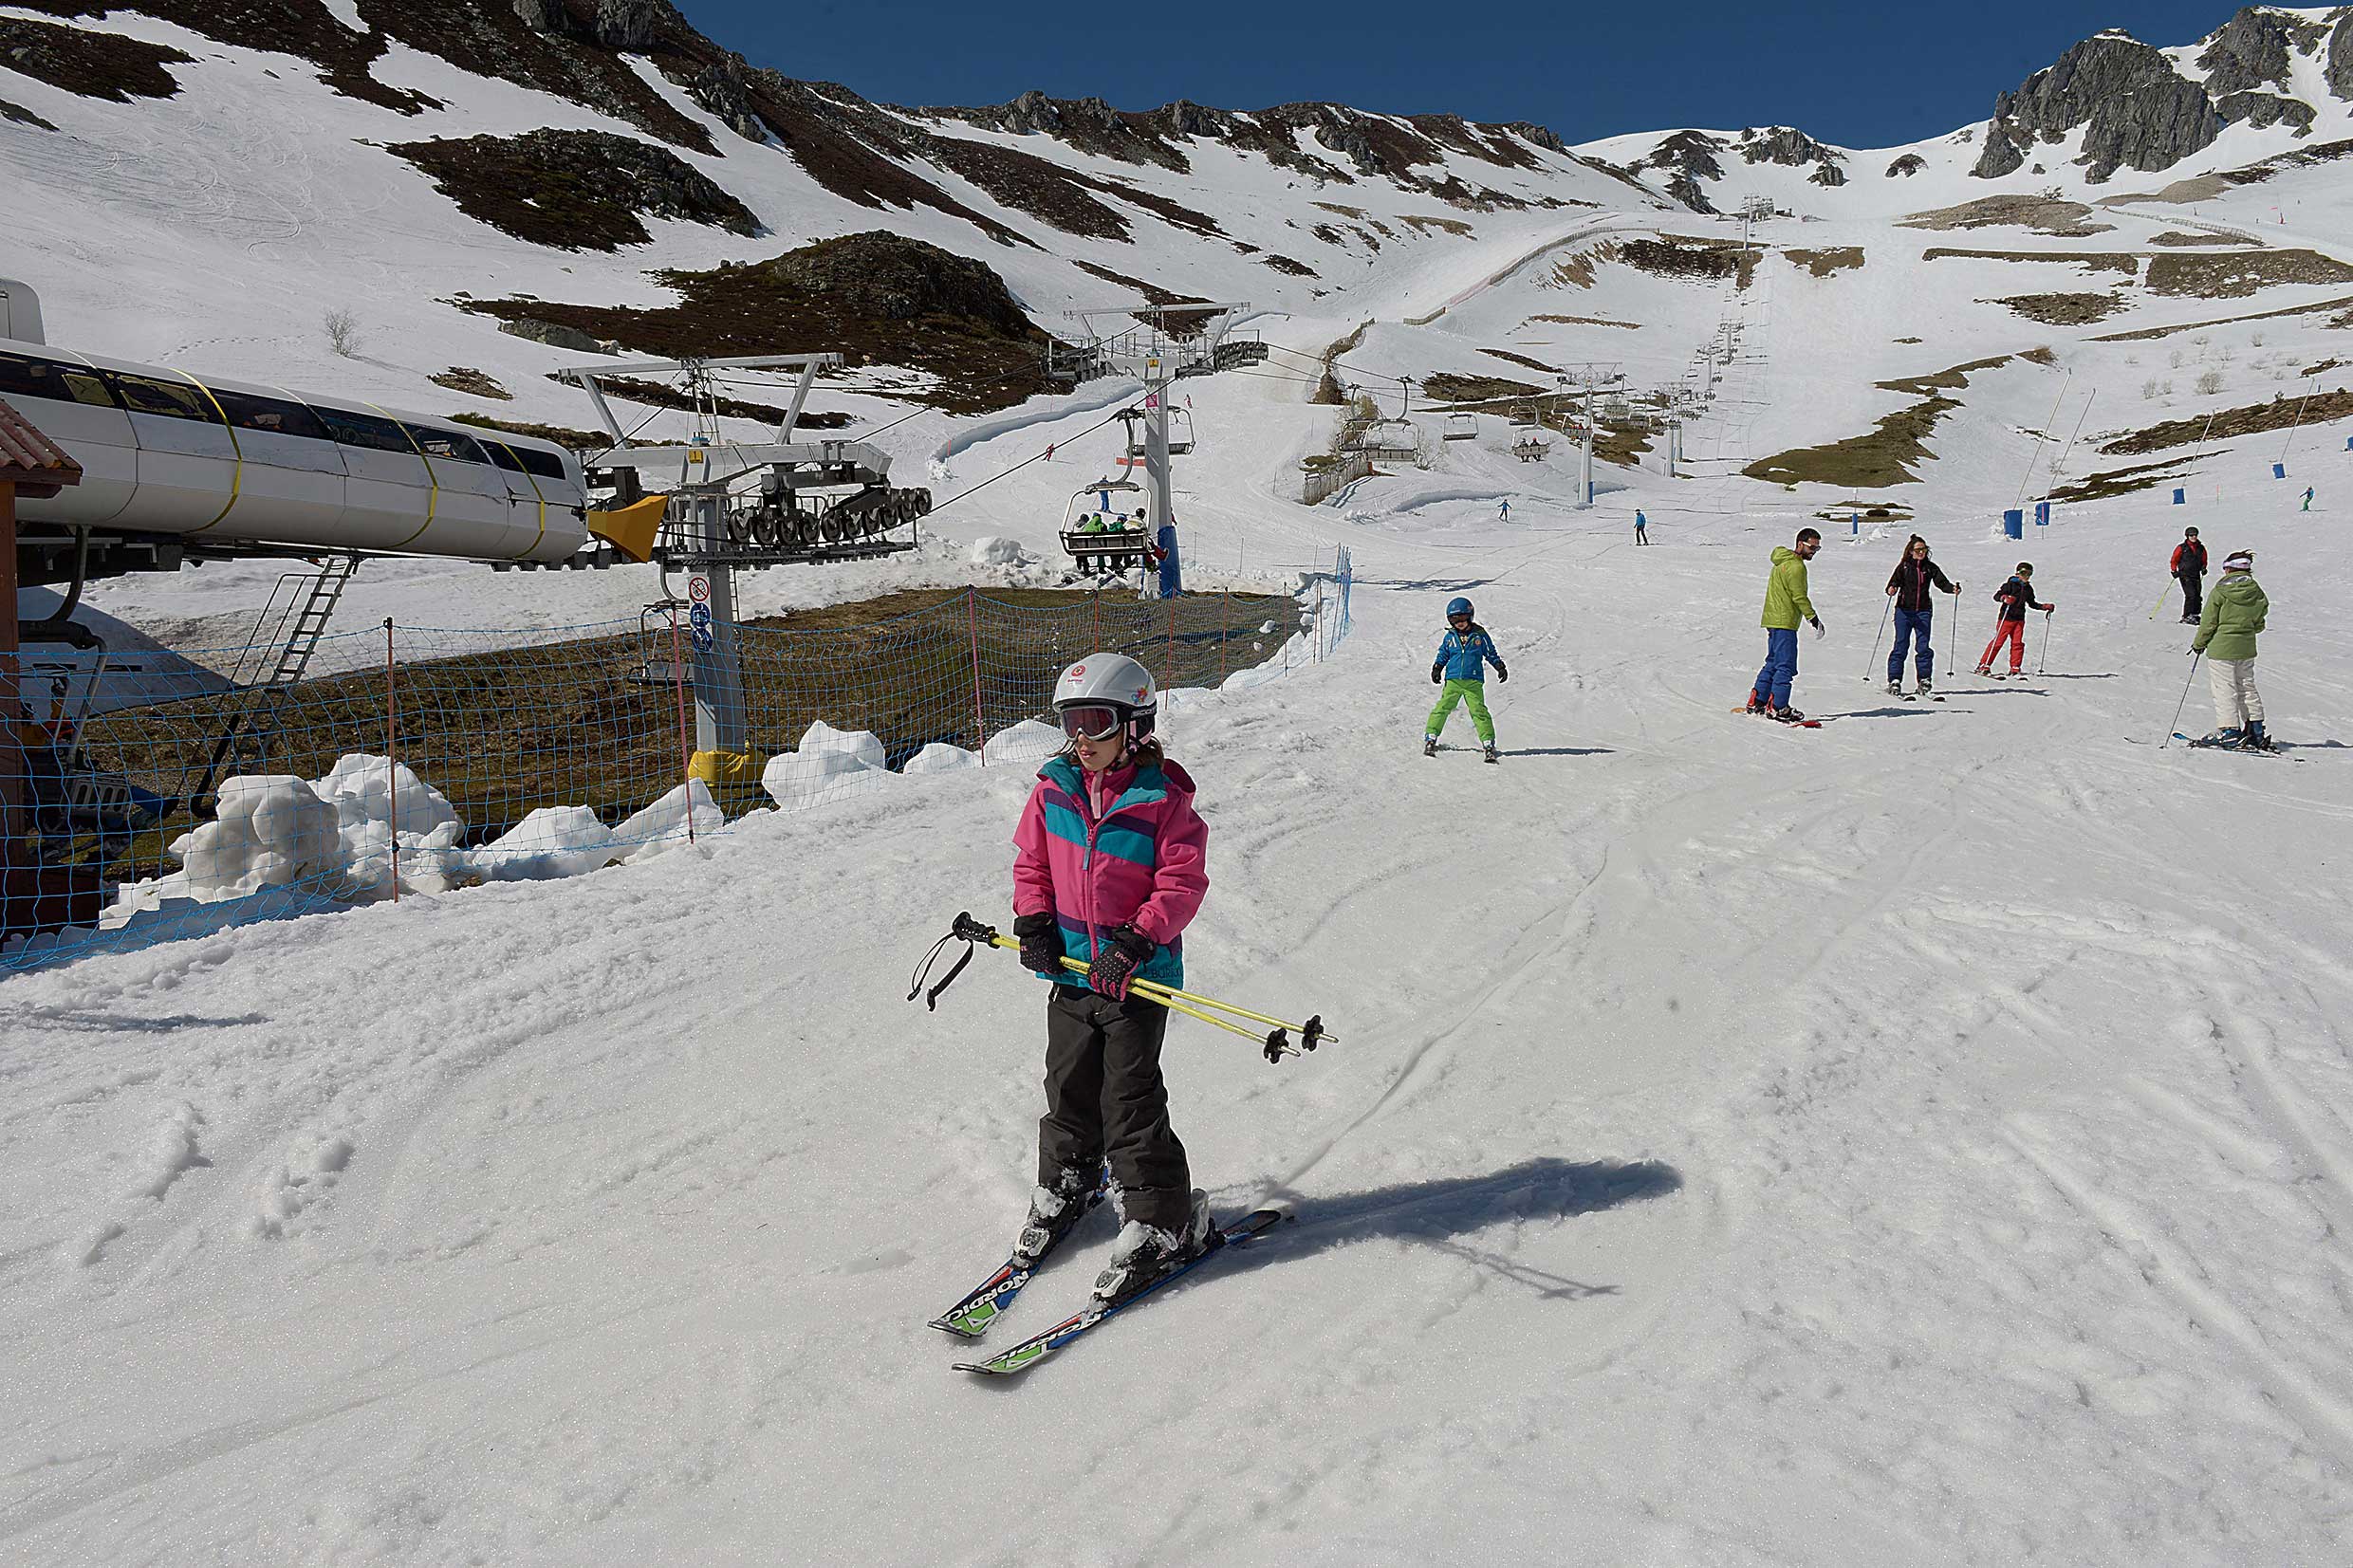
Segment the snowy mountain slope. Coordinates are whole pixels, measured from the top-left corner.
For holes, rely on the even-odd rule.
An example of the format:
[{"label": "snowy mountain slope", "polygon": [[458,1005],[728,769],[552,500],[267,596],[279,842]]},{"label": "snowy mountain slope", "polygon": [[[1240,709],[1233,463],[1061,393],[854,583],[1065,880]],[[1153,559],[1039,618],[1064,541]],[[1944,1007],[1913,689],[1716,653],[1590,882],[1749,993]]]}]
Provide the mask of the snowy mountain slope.
[{"label": "snowy mountain slope", "polygon": [[[2299,515],[2252,453],[2219,460],[2209,534],[2281,563],[2263,672],[2285,758],[2155,750],[2181,687],[2183,629],[2145,616],[2181,513],[2144,495],[2066,514],[2029,547],[2058,613],[2046,677],[1904,706],[1858,684],[1895,536],[1825,551],[1813,581],[1832,638],[1805,644],[1799,697],[1831,722],[1796,734],[1725,714],[1755,662],[1757,580],[1788,522],[1685,509],[1698,492],[1642,472],[1582,515],[1482,441],[1461,472],[1515,485],[1514,524],[1409,471],[1360,489],[1353,523],[1221,486],[1215,503],[1251,530],[1314,526],[1356,544],[1359,630],[1336,660],[1172,720],[1213,825],[1213,895],[1189,940],[1196,984],[1240,1002],[1326,1013],[1342,1042],[1279,1069],[1181,1024],[1168,1052],[1178,1127],[1220,1208],[1284,1202],[1296,1223],[1005,1391],[962,1382],[922,1319],[984,1271],[1023,1204],[1035,1090],[1035,993],[1002,954],[982,957],[934,1015],[902,1005],[901,968],[955,909],[1000,907],[1017,770],[902,781],[888,794],[742,824],[706,849],[561,885],[494,887],[102,958],[8,985],[0,1291],[11,1318],[0,1539],[23,1561],[795,1561],[1546,1562],[1576,1543],[1626,1561],[2204,1563],[2329,1560],[2353,1479],[2353,1398],[2333,1249],[2353,1162],[2336,864],[2352,813],[2341,532]],[[1507,763],[1414,754],[1436,602],[1472,593],[1513,664],[1496,704]],[[1989,587],[2019,552],[1974,524],[1933,530],[1964,596],[1962,656],[1984,636]],[[1245,472],[1319,415],[1279,383],[1238,382],[1264,401],[1214,433]],[[1040,1325],[1081,1289],[1108,1232],[1090,1229],[1006,1325]],[[2353,463],[2315,452],[2298,470],[2338,496]],[[1636,503],[1659,544],[1630,546]]]},{"label": "snowy mountain slope", "polygon": [[1625,134],[1580,144],[1575,151],[1655,183],[1699,211],[1733,212],[1751,195],[1768,197],[1788,212],[1885,217],[1993,194],[2050,191],[2085,199],[2149,174],[2187,177],[2252,163],[2271,155],[2344,139],[2353,132],[2353,7],[2325,8],[2247,7],[2196,45],[2158,49],[2113,28],[2080,43],[2015,90],[1999,94],[1988,121],[1915,143],[1880,149],[1849,149],[1824,143],[1790,126]]}]

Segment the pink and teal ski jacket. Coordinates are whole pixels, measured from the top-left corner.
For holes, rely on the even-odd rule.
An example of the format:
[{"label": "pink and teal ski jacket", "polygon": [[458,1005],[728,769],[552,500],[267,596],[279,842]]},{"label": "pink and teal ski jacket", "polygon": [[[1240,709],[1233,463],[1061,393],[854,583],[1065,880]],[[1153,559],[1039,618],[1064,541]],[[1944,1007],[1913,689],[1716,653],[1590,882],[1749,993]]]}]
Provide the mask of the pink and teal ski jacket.
[{"label": "pink and teal ski jacket", "polygon": [[[1014,910],[1016,916],[1050,911],[1056,915],[1067,956],[1091,963],[1112,929],[1126,923],[1159,946],[1137,977],[1174,987],[1183,986],[1181,936],[1209,889],[1206,868],[1207,825],[1194,808],[1195,784],[1177,764],[1111,769],[1091,784],[1075,759],[1060,755],[1042,767],[1015,831]],[[1084,989],[1085,978],[1065,970],[1055,980]]]}]

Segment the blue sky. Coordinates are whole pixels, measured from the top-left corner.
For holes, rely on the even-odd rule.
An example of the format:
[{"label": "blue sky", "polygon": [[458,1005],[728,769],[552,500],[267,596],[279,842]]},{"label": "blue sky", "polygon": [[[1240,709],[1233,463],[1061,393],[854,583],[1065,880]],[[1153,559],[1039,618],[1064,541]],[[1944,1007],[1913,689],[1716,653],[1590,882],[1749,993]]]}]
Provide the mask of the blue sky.
[{"label": "blue sky", "polygon": [[2229,0],[1937,4],[1885,0],[1781,5],[1689,0],[1680,4],[1400,4],[1373,0],[1343,6],[1166,0],[1159,4],[943,5],[925,0],[676,0],[689,20],[722,45],[795,78],[837,81],[874,100],[913,104],[999,103],[1034,85],[1056,97],[1101,96],[1121,109],[1152,108],[1177,97],[1230,109],[1322,99],[1391,113],[1451,112],[1480,120],[1536,120],[1571,141],[1682,125],[1792,123],[1827,141],[1868,148],[1921,139],[1988,117],[1994,99],[2081,38],[2114,25],[2161,47],[2190,43],[2221,25],[2235,8]]}]

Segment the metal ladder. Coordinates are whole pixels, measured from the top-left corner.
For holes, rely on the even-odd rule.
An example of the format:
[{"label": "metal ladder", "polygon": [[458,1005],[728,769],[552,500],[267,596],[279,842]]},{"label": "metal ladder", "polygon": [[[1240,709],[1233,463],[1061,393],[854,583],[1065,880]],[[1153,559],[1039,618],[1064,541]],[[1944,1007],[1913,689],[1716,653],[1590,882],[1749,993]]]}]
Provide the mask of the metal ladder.
[{"label": "metal ladder", "polygon": [[[195,790],[182,795],[197,817],[208,821],[217,814],[216,783],[225,770],[249,773],[265,766],[280,728],[279,713],[285,695],[303,679],[347,585],[362,560],[356,552],[326,556],[315,573],[282,577],[231,673],[232,687],[243,694],[216,740]],[[275,658],[264,679],[251,679],[274,649]]]}]

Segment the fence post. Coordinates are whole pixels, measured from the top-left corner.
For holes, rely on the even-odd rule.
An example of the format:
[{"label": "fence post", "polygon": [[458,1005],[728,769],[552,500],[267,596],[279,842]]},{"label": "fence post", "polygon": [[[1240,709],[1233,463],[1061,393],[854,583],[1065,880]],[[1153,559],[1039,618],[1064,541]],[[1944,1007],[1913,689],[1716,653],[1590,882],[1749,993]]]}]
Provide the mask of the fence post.
[{"label": "fence post", "polygon": [[983,712],[977,622],[977,589],[968,585],[968,606],[975,725],[976,750],[982,766],[986,766],[986,735]]},{"label": "fence post", "polygon": [[1317,586],[1318,594],[1314,615],[1314,655],[1316,662],[1322,662],[1324,658],[1324,642],[1325,621],[1324,610],[1325,585],[1319,571]]},{"label": "fence post", "polygon": [[691,846],[695,841],[695,826],[692,811],[693,750],[688,729],[683,676],[683,665],[677,612],[674,602],[668,613],[673,649],[673,673],[679,737],[682,756],[682,775],[688,839]]},{"label": "fence post", "polygon": [[1176,600],[1173,597],[1168,600],[1167,628],[1167,650],[1165,663],[1167,673],[1160,683],[1164,689],[1174,684],[1176,675]]},{"label": "fence post", "polygon": [[1093,650],[1101,652],[1103,648],[1101,621],[1101,593],[1100,586],[1090,590],[1090,600],[1093,623]]},{"label": "fence post", "polygon": [[397,709],[396,667],[394,654],[394,619],[387,616],[383,622],[386,638],[386,733],[385,747],[387,763],[390,862],[393,902],[398,902],[398,802],[396,750]]}]

